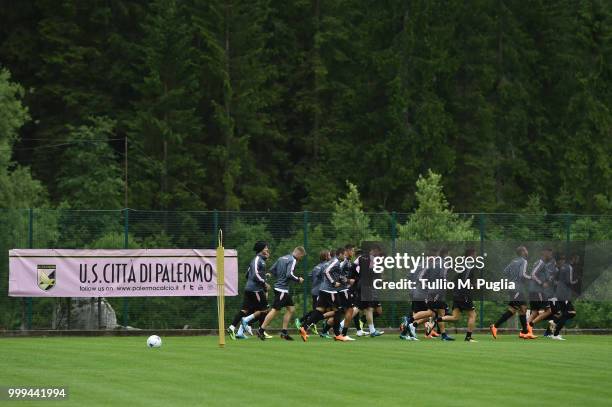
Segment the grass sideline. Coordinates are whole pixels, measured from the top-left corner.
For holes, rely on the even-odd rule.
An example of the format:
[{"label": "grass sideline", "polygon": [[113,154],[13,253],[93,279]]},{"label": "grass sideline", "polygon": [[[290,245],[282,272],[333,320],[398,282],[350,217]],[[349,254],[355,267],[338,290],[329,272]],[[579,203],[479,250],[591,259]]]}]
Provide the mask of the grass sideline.
[{"label": "grass sideline", "polygon": [[[565,342],[543,339],[523,341],[512,335],[502,335],[496,342],[486,335],[476,335],[477,343],[465,343],[459,335],[456,342],[423,339],[418,342],[399,341],[395,334],[376,338],[363,338],[351,343],[336,343],[316,337],[304,344],[296,335],[294,342],[281,341],[278,337],[263,343],[256,338],[228,343],[225,349],[219,349],[215,337],[164,337],[162,349],[146,349],[146,337],[110,337],[0,338],[0,386],[69,386],[69,399],[61,401],[45,401],[44,405],[75,406],[104,405],[157,406],[186,405],[220,406],[239,405],[272,406],[305,406],[361,404],[377,406],[410,405],[472,406],[476,405],[543,406],[587,405],[591,407],[608,405],[612,399],[612,336],[568,336]],[[21,401],[14,405],[38,405],[42,403]]]}]

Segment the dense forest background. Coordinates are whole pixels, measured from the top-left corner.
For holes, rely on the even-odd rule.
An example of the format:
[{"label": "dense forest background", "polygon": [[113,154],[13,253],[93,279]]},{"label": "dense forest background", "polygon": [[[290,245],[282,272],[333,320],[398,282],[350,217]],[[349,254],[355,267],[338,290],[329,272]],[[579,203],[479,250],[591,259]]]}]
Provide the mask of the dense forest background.
[{"label": "dense forest background", "polygon": [[410,211],[416,207],[416,180],[430,169],[440,175],[444,190],[455,212],[511,212],[525,209],[535,199],[550,212],[612,213],[611,55],[612,3],[606,0],[574,1],[540,1],[268,0],[157,0],[153,1],[3,0],[0,5],[0,208],[53,207],[116,209],[124,206],[124,147],[127,138],[129,185],[128,207],[143,209],[192,210],[333,210],[338,198],[347,195],[347,181],[357,186],[366,210]]}]

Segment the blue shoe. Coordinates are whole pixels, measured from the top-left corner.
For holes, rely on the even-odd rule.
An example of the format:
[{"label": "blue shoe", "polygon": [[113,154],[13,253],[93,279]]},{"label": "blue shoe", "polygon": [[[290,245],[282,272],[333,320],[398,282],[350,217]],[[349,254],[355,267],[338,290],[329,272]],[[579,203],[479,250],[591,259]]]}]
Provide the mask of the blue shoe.
[{"label": "blue shoe", "polygon": [[248,337],[243,334],[244,335],[238,335],[234,336],[236,337],[236,339],[240,340],[244,339],[248,339]]},{"label": "blue shoe", "polygon": [[441,340],[444,341],[455,341],[455,339],[445,334],[444,334],[442,335],[441,336]]},{"label": "blue shoe", "polygon": [[241,320],[241,325],[243,329],[243,331],[248,333],[250,332],[252,336],[252,330],[250,326],[248,325],[248,321],[247,323],[243,317]]},{"label": "blue shoe", "polygon": [[375,331],[370,333],[370,337],[375,337],[383,335],[384,332],[383,332],[376,330]]}]

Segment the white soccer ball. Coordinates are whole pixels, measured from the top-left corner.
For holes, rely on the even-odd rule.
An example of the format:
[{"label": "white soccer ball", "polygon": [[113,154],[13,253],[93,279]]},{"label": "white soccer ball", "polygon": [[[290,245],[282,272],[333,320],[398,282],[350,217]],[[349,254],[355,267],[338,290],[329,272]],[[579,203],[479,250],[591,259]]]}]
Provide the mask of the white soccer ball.
[{"label": "white soccer ball", "polygon": [[161,338],[157,335],[151,335],[147,340],[147,347],[152,348],[160,348],[162,344],[162,342]]}]

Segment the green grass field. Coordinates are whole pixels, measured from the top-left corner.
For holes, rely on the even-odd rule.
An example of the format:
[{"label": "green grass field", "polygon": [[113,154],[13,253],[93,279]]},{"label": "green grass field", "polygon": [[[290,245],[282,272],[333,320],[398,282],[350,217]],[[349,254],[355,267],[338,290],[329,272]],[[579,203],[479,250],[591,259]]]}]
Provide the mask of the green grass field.
[{"label": "green grass field", "polygon": [[366,338],[350,343],[338,343],[316,338],[304,344],[300,341],[288,342],[275,338],[264,343],[255,338],[229,343],[225,349],[219,349],[215,337],[165,337],[162,349],[147,349],[144,337],[34,338],[0,338],[0,385],[33,386],[67,385],[70,399],[56,402],[15,402],[10,405],[46,405],[77,406],[96,405],[157,406],[186,405],[219,406],[241,405],[278,406],[364,405],[371,406],[414,405],[440,406],[509,405],[564,406],[568,405],[609,406],[612,400],[612,336],[568,336],[565,342],[542,339],[524,342],[513,336],[502,336],[496,341],[485,335],[476,336],[480,343],[450,342],[435,340],[412,342],[399,341],[394,334],[377,338]]}]

